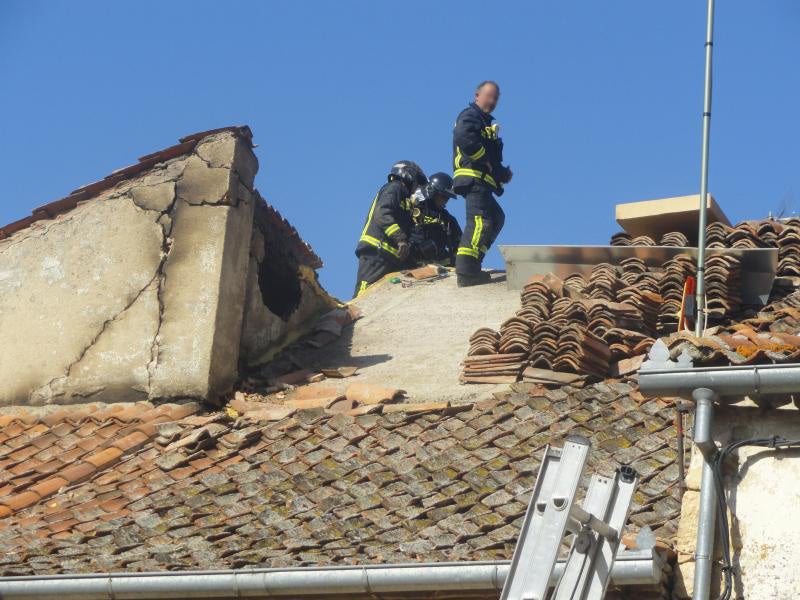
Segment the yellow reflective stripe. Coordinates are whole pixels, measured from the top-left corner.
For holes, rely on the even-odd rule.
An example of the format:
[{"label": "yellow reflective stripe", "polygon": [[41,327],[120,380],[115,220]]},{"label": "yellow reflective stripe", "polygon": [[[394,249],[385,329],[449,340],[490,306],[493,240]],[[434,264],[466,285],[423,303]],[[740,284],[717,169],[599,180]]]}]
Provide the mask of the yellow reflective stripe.
[{"label": "yellow reflective stripe", "polygon": [[485,147],[481,145],[481,148],[477,151],[471,155],[469,155],[470,160],[476,160],[480,158],[485,155],[486,151]]},{"label": "yellow reflective stripe", "polygon": [[385,231],[388,236],[390,236],[399,231],[400,229],[399,225],[395,223],[386,228]]},{"label": "yellow reflective stripe", "polygon": [[479,249],[479,243],[481,236],[483,228],[483,219],[481,215],[475,215],[474,219],[475,221],[475,226],[471,242],[473,249],[477,252]]},{"label": "yellow reflective stripe", "polygon": [[460,168],[460,160],[462,155],[459,147],[457,147],[457,152],[454,161],[454,167],[456,170]]},{"label": "yellow reflective stripe", "polygon": [[368,285],[367,281],[361,281],[359,288],[359,290],[356,296],[357,297],[361,296],[366,290]]},{"label": "yellow reflective stripe", "polygon": [[[367,234],[368,229],[371,224],[379,192],[377,192],[374,198],[364,227],[361,234],[360,241],[381,249],[399,258],[399,251],[387,243]],[[396,226],[398,230],[399,228],[398,224],[393,224],[386,230],[389,234],[389,230]]]},{"label": "yellow reflective stripe", "polygon": [[366,235],[361,235],[360,241],[364,242],[377,248],[385,251],[391,254],[396,257],[399,257],[399,251],[387,243],[383,242],[372,236]]},{"label": "yellow reflective stripe", "polygon": [[366,236],[370,223],[371,223],[377,200],[379,192],[377,192],[373,200],[371,207],[364,227],[362,231],[362,240]]},{"label": "yellow reflective stripe", "polygon": [[464,247],[462,246],[457,249],[457,255],[464,255],[479,259],[480,257],[480,252],[485,252],[487,248],[479,245],[484,225],[483,218],[481,215],[475,215],[474,218],[475,225],[471,240],[471,247]]},{"label": "yellow reflective stripe", "polygon": [[379,249],[382,247],[382,242],[376,238],[365,234],[361,236],[360,241],[364,242],[373,246]]},{"label": "yellow reflective stripe", "polygon": [[468,176],[477,178],[485,181],[491,185],[496,188],[497,186],[496,181],[489,175],[473,169],[460,168],[455,170],[454,177],[463,176]]}]

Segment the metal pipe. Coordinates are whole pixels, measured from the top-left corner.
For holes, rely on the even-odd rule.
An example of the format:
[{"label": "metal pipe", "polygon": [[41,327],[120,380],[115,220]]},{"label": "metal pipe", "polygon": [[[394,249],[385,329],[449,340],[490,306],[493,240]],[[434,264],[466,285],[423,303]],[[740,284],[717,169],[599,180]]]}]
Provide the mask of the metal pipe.
[{"label": "metal pipe", "polygon": [[712,437],[713,405],[715,394],[711,389],[701,388],[694,391],[693,396],[696,402],[696,410],[694,428],[694,440],[703,457],[703,466],[700,491],[695,558],[695,568],[693,594],[693,600],[707,600],[709,596],[713,564],[716,512],[717,503],[713,469],[713,460],[716,449]]},{"label": "metal pipe", "polygon": [[[261,598],[314,595],[343,595],[422,592],[462,591],[466,590],[500,592],[510,568],[509,561],[489,562],[430,563],[344,567],[136,573],[10,577],[0,578],[0,598],[5,600],[147,600],[181,598]],[[614,583],[620,586],[658,584],[662,576],[662,561],[653,550],[621,552],[613,566],[611,576]],[[558,562],[549,584],[554,586],[564,569],[564,562]]]},{"label": "metal pipe", "polygon": [[640,370],[638,374],[638,382],[641,392],[646,395],[689,398],[694,390],[700,388],[711,388],[718,397],[769,394],[790,394],[800,392],[800,364],[788,365],[765,365],[738,367],[723,367],[691,368],[668,370]]},{"label": "metal pipe", "polygon": [[713,39],[714,9],[714,0],[707,0],[707,27],[705,49],[705,67],[704,100],[702,135],[700,201],[698,232],[698,252],[696,294],[696,310],[695,333],[698,337],[702,336],[705,325],[706,312],[705,307],[705,280],[704,273],[705,269],[706,247],[707,204],[708,190],[708,169],[712,95],[712,61]]}]

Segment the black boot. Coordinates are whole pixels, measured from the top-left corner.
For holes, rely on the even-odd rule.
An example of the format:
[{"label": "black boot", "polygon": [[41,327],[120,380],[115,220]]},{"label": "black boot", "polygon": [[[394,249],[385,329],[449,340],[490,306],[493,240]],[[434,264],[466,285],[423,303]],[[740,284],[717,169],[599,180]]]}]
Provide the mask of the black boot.
[{"label": "black boot", "polygon": [[489,283],[491,280],[491,274],[487,271],[482,271],[472,274],[467,274],[457,273],[457,287],[467,287]]}]

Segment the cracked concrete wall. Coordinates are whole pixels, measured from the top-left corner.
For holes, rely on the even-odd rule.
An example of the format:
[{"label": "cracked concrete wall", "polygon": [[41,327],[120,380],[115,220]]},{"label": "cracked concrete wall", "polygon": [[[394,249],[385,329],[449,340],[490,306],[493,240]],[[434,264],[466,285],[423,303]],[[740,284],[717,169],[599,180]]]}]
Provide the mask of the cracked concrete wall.
[{"label": "cracked concrete wall", "polygon": [[[800,450],[773,450],[755,447],[740,448],[725,470],[724,485],[730,509],[728,515],[732,562],[736,571],[733,598],[756,598],[785,599],[795,598],[800,587],[800,573],[793,568],[800,556],[794,540],[800,539]],[[779,409],[763,409],[741,406],[717,407],[713,425],[714,439],[722,446],[734,441],[755,438],[768,438],[775,435],[791,439],[800,439],[800,412],[790,405]],[[682,600],[692,597],[695,566],[694,557],[696,541],[702,461],[700,452],[693,448],[676,540],[678,555],[673,598]],[[723,555],[717,542],[711,597],[718,597],[722,578],[719,562]]]},{"label": "cracked concrete wall", "polygon": [[[240,358],[241,365],[246,369],[267,363],[284,347],[310,331],[316,323],[319,316],[336,306],[339,302],[329,295],[318,283],[316,272],[292,255],[283,239],[283,234],[264,220],[257,219],[250,245],[249,265]],[[276,302],[289,305],[285,314],[275,314],[280,308],[267,306],[264,296],[277,285],[285,295],[288,288],[294,287],[294,293],[288,298],[278,298]],[[265,265],[279,265],[282,271],[278,273],[271,269],[264,269]]]},{"label": "cracked concrete wall", "polygon": [[87,398],[108,402],[181,397],[213,399],[228,390],[238,376],[238,358],[249,261],[253,214],[253,182],[258,163],[247,142],[226,131],[201,140],[192,153],[160,164],[140,176],[125,181],[52,220],[40,221],[0,243],[0,404],[42,404],[82,402]]}]

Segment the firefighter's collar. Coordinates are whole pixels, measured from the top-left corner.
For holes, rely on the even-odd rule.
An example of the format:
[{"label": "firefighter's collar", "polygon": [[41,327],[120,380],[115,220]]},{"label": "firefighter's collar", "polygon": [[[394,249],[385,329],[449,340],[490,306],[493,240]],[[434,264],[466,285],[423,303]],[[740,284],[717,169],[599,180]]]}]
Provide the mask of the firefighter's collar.
[{"label": "firefighter's collar", "polygon": [[470,103],[477,111],[490,121],[495,120],[494,116],[490,113],[484,112],[474,101]]}]

